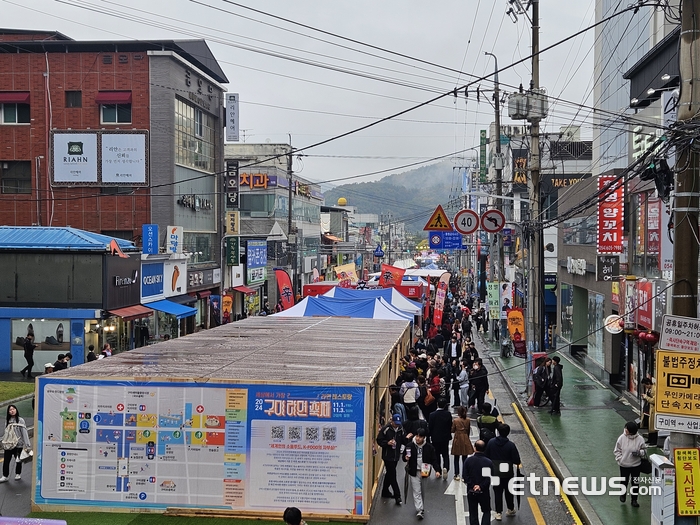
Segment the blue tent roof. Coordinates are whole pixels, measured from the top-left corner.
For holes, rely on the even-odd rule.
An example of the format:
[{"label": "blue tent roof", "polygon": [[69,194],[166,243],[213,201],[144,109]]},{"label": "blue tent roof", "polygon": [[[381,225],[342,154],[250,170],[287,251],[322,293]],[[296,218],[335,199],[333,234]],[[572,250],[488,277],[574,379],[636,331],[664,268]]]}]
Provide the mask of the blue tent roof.
[{"label": "blue tent roof", "polygon": [[316,316],[325,317],[373,318],[394,320],[413,321],[413,316],[396,309],[378,297],[356,300],[331,298],[322,296],[316,297],[309,296],[289,309],[275,314],[276,317],[312,317]]},{"label": "blue tent roof", "polygon": [[105,251],[112,240],[115,240],[123,251],[135,251],[139,249],[132,242],[121,239],[117,239],[104,235],[69,227],[47,227],[35,226],[29,227],[1,226],[0,231],[0,249],[59,250],[98,251]]},{"label": "blue tent roof", "polygon": [[405,300],[420,312],[422,308],[422,304],[411,300],[401,294],[393,288],[377,288],[360,290],[348,288],[335,287],[333,297],[337,299],[366,299],[376,297],[382,297],[387,303],[391,304],[401,310],[401,304],[394,304],[394,292],[402,296]]}]

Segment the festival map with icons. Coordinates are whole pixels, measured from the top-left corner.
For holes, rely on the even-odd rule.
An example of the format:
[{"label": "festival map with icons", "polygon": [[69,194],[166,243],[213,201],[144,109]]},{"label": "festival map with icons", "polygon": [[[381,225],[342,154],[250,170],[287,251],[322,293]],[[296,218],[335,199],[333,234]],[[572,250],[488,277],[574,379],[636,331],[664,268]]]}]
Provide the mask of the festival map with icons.
[{"label": "festival map with icons", "polygon": [[37,485],[37,500],[48,502],[108,502],[114,506],[144,506],[155,507],[182,506],[243,509],[284,508],[294,501],[306,501],[307,507],[355,513],[362,510],[360,466],[356,454],[361,442],[363,415],[357,404],[363,405],[362,389],[323,393],[309,387],[263,386],[174,386],[170,383],[120,384],[106,382],[64,381],[65,384],[45,383],[39,407],[42,443],[39,467],[41,483]]}]

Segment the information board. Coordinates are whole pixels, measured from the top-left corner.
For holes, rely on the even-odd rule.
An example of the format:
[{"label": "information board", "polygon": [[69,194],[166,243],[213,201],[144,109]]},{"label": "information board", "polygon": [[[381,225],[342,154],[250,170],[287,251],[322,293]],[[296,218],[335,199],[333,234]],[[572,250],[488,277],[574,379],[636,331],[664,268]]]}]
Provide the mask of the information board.
[{"label": "information board", "polygon": [[700,352],[700,319],[670,315],[664,315],[661,331],[659,345],[659,349]]},{"label": "information board", "polygon": [[700,434],[700,353],[658,350],[656,361],[656,426],[660,429]]},{"label": "information board", "polygon": [[364,459],[364,388],[267,385],[204,385],[191,383],[90,381],[48,378],[41,382],[38,410],[36,504],[163,508],[171,506],[269,511],[281,511],[291,505],[326,514],[363,514],[366,503],[363,499]]}]

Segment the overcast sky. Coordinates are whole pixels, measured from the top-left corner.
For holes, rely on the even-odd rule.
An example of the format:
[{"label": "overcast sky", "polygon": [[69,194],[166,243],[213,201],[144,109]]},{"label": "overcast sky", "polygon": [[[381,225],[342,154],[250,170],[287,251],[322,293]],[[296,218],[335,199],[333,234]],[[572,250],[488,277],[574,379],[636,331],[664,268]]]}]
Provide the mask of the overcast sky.
[{"label": "overcast sky", "polygon": [[[426,2],[413,0],[292,0],[241,0],[241,4],[291,21],[284,21],[219,0],[118,1],[82,0],[0,0],[1,26],[16,29],[56,30],[74,39],[176,39],[205,38],[229,79],[228,91],[240,93],[241,140],[252,143],[269,142],[287,143],[290,133],[294,147],[304,147],[360,127],[426,101],[494,71],[493,59],[484,55],[485,50],[496,54],[500,69],[531,54],[531,27],[525,16],[513,23],[506,14],[509,0],[475,0]],[[479,131],[493,121],[493,107],[482,94],[480,103],[472,92],[466,102],[463,91],[456,100],[450,95],[439,101],[347,137],[304,151],[305,158],[294,162],[294,171],[311,180],[329,181],[385,170],[382,174],[352,179],[361,182],[409,169],[402,166],[478,146]],[[592,104],[593,30],[541,55],[541,84],[552,95],[574,103]],[[594,1],[540,0],[541,49],[593,24]],[[573,104],[552,102],[546,130],[554,131],[573,122],[584,124],[583,138],[591,138],[589,110],[577,111]],[[530,60],[500,73],[501,90],[511,93],[520,83],[527,87],[531,77]],[[460,166],[475,154],[470,150],[451,161]],[[287,56],[293,61],[237,47],[243,46]],[[354,41],[345,40],[299,25],[304,24]],[[484,90],[492,90],[493,84],[490,79],[478,83]],[[503,124],[523,124],[509,120],[505,109]],[[301,61],[323,64],[319,68]],[[461,75],[439,66],[461,71]]]}]

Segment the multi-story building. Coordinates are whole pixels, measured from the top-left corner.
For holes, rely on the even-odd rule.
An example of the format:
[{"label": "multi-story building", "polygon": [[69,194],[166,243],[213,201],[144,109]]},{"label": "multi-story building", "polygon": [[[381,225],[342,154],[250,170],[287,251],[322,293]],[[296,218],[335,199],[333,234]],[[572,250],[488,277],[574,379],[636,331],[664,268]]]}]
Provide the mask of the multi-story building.
[{"label": "multi-story building", "polygon": [[77,41],[57,32],[0,29],[0,171],[0,224],[24,226],[68,226],[142,243],[143,224],[159,225],[155,251],[166,252],[167,227],[181,226],[182,237],[174,250],[188,255],[188,289],[180,300],[198,307],[197,317],[188,319],[186,332],[210,321],[207,295],[220,293],[220,203],[217,197],[217,182],[223,166],[223,85],[229,82],[204,40],[113,41]]}]

